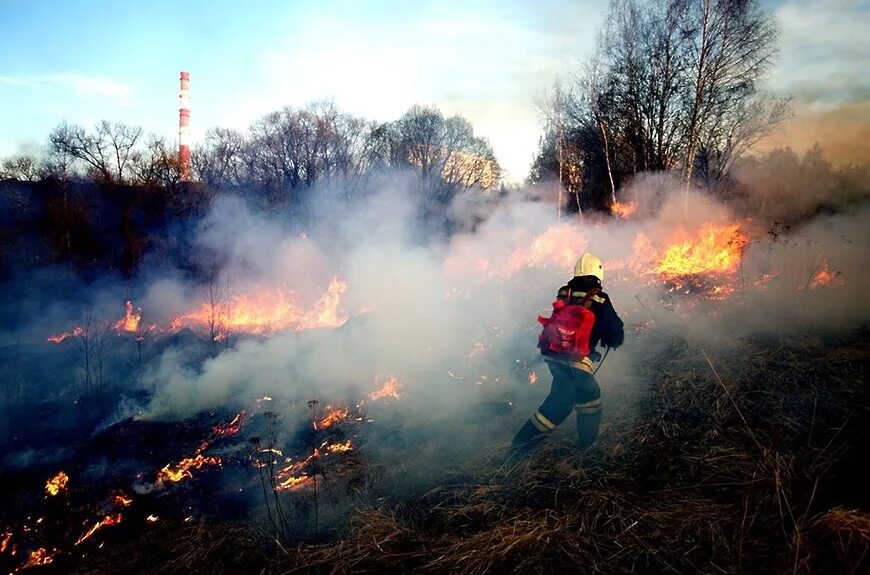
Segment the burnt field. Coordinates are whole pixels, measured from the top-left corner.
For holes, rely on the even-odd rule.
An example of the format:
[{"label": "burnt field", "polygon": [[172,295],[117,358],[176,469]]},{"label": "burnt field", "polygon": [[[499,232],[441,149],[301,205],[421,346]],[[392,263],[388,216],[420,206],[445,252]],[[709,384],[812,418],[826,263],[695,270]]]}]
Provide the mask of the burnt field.
[{"label": "burnt field", "polygon": [[[598,446],[579,454],[568,431],[560,429],[551,442],[525,461],[505,461],[507,438],[528,414],[512,406],[533,401],[517,375],[496,393],[475,389],[466,416],[452,427],[436,419],[422,426],[405,420],[400,389],[385,385],[378,400],[352,389],[333,406],[284,403],[266,397],[242,411],[212,411],[178,422],[122,420],[72,441],[50,462],[3,473],[4,568],[11,572],[49,557],[52,563],[39,569],[85,573],[160,572],[462,572],[583,569],[606,572],[863,572],[870,533],[862,459],[868,448],[867,327],[813,335],[758,335],[713,349],[672,326],[663,331],[647,328],[636,336],[647,343],[635,361],[645,380],[640,386],[605,388],[606,417]],[[48,485],[62,468],[68,479],[52,496]]]},{"label": "burnt field", "polygon": [[[220,263],[212,275],[186,275],[174,267],[145,271],[137,278],[108,277],[93,281],[51,268],[7,282],[0,366],[2,370],[0,566],[8,572],[115,573],[142,572],[550,572],[570,570],[667,573],[862,572],[870,529],[861,460],[867,449],[867,398],[866,210],[817,217],[789,231],[732,215],[725,206],[698,196],[699,210],[687,216],[679,195],[633,219],[593,218],[555,222],[550,207],[534,202],[505,202],[474,230],[424,245],[408,237],[400,218],[372,217],[380,233],[356,230],[336,246],[332,234],[305,236],[230,196],[220,199],[191,236],[191,249]],[[508,441],[545,397],[551,381],[535,345],[540,328],[534,317],[549,313],[553,295],[585,249],[599,250],[606,269],[604,287],[626,325],[626,343],[599,364],[605,414],[601,436],[591,451],[579,452],[568,420],[545,447],[524,460],[507,460]],[[402,198],[387,190],[384,202]]]}]

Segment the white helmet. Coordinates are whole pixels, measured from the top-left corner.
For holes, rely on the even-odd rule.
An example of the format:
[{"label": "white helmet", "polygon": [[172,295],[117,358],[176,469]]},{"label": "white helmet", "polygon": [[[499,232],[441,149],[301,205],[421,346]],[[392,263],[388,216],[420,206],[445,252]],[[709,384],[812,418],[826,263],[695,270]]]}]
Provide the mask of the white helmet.
[{"label": "white helmet", "polygon": [[599,281],[603,281],[603,266],[601,260],[596,256],[587,252],[582,255],[577,262],[574,269],[574,276],[595,276]]}]

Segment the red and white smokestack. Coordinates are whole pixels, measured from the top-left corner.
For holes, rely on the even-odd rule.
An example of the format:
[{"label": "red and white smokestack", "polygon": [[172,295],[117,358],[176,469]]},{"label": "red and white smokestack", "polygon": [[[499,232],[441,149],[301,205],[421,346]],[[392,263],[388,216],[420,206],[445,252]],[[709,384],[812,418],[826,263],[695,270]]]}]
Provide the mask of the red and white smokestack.
[{"label": "red and white smokestack", "polygon": [[182,176],[185,180],[189,178],[190,170],[190,155],[189,132],[190,111],[189,106],[189,73],[183,70],[180,74],[180,85],[179,100],[180,104],[179,115],[179,134],[178,138],[179,146],[179,154]]}]

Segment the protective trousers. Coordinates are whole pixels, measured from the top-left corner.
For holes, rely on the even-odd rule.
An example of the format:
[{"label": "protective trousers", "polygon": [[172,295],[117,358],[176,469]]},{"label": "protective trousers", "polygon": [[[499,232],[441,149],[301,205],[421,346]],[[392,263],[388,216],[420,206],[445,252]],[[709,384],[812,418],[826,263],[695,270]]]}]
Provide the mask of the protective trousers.
[{"label": "protective trousers", "polygon": [[514,448],[525,451],[534,448],[546,434],[550,433],[569,416],[573,408],[577,413],[577,430],[580,447],[584,449],[590,446],[598,436],[602,413],[600,387],[591,373],[564,363],[546,360],[553,379],[550,393],[538,409],[519,431],[512,442]]}]

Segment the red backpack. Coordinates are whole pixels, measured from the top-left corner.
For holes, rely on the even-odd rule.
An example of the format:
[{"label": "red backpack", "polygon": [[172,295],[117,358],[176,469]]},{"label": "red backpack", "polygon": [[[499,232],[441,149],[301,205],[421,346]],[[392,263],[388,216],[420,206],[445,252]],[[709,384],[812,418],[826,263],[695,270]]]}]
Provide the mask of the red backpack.
[{"label": "red backpack", "polygon": [[590,299],[602,289],[594,288],[587,292],[579,304],[569,304],[571,289],[565,299],[557,298],[553,304],[553,312],[550,318],[538,317],[538,321],[544,326],[539,338],[539,347],[543,355],[568,355],[578,360],[587,356],[590,352],[589,346],[591,333],[595,319],[594,313],[589,309],[591,306]]}]

